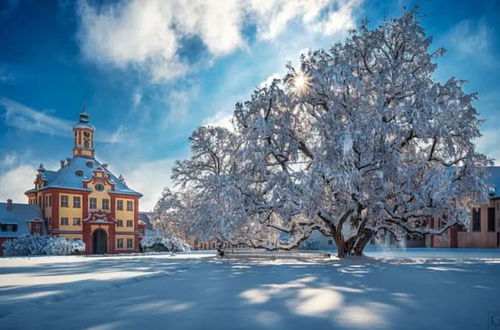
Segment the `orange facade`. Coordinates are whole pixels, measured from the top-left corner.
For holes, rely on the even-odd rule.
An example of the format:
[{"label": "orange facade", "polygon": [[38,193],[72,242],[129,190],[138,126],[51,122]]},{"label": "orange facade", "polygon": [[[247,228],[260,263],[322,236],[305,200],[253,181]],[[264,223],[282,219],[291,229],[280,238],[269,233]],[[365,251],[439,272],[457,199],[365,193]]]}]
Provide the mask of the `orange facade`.
[{"label": "orange facade", "polygon": [[86,254],[105,253],[127,253],[139,251],[139,241],[143,234],[143,224],[139,222],[139,200],[142,195],[134,191],[127,186],[122,176],[118,178],[107,169],[107,165],[96,160],[94,156],[94,138],[95,128],[88,123],[88,117],[87,113],[80,113],[80,121],[73,127],[74,137],[73,157],[61,162],[61,168],[56,171],[50,171],[45,169],[40,165],[34,188],[26,192],[30,204],[38,205],[42,212],[49,235],[63,237],[76,240],[82,240],[86,245]]}]

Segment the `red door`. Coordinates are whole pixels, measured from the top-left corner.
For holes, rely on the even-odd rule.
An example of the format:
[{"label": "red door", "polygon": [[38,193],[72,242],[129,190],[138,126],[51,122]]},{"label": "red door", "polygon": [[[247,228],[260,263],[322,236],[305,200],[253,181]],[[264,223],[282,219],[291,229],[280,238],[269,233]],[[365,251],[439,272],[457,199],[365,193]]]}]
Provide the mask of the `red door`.
[{"label": "red door", "polygon": [[454,227],[451,227],[449,232],[450,238],[450,248],[457,248],[458,246],[458,231],[456,226],[452,226]]}]

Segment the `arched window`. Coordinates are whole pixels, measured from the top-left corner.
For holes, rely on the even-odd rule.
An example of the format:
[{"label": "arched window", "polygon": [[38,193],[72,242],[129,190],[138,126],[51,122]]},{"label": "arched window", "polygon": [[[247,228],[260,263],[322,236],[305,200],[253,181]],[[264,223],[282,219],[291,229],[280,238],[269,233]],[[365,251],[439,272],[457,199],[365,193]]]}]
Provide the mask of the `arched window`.
[{"label": "arched window", "polygon": [[79,169],[75,171],[75,175],[81,177],[83,176],[83,170],[82,170]]},{"label": "arched window", "polygon": [[103,191],[104,189],[104,185],[103,185],[99,183],[95,185],[95,189],[98,191]]}]

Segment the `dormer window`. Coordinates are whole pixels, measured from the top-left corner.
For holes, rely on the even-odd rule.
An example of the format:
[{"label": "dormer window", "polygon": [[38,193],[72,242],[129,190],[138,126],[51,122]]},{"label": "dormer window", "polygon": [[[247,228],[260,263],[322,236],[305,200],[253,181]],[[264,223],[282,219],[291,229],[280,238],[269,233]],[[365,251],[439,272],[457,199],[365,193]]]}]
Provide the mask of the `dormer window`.
[{"label": "dormer window", "polygon": [[76,176],[82,177],[83,175],[83,170],[76,170],[75,173]]},{"label": "dormer window", "polygon": [[92,161],[88,161],[85,163],[87,167],[92,168],[93,168],[93,162]]},{"label": "dormer window", "polygon": [[104,189],[104,185],[103,185],[99,183],[95,185],[95,189],[98,191],[103,191]]}]

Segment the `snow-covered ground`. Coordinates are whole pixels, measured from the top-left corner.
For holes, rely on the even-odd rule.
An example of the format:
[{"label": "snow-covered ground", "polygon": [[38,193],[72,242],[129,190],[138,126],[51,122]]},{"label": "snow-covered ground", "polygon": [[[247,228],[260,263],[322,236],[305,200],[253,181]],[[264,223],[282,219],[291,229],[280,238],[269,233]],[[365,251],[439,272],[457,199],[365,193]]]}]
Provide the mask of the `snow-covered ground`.
[{"label": "snow-covered ground", "polygon": [[0,329],[7,329],[288,329],[374,329],[379,328],[404,329],[496,329],[494,322],[500,320],[500,250],[463,250],[410,249],[403,251],[367,250],[370,258],[308,262],[288,260],[231,261],[216,259],[213,254],[143,255],[100,257],[71,256],[62,257],[0,258]]}]

